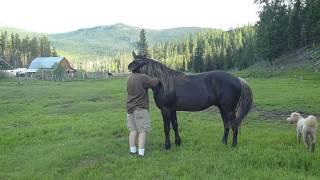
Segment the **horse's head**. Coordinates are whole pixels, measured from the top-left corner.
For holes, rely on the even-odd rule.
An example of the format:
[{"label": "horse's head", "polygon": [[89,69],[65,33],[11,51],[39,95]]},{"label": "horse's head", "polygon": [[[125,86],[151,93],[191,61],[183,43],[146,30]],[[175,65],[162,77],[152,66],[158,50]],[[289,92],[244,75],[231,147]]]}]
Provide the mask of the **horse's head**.
[{"label": "horse's head", "polygon": [[148,64],[149,60],[145,55],[136,55],[134,51],[131,53],[133,54],[133,58],[134,58],[132,62],[128,65],[128,69],[132,72],[143,73],[147,74],[147,69],[146,65]]},{"label": "horse's head", "polygon": [[134,60],[128,65],[128,68],[131,72],[136,73],[141,73],[149,75],[151,77],[158,78],[160,81],[163,88],[165,92],[168,91],[172,92],[174,88],[174,81],[181,80],[186,80],[185,76],[183,73],[169,68],[165,65],[153,59],[149,58],[144,55],[136,55],[134,51],[132,52]]}]

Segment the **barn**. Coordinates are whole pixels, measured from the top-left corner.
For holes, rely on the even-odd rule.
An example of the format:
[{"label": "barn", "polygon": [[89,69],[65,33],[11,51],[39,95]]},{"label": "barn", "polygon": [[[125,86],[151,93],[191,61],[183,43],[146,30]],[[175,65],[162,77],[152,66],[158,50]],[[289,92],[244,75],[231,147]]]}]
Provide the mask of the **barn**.
[{"label": "barn", "polygon": [[66,73],[74,73],[75,71],[74,67],[73,69],[69,61],[64,57],[36,57],[31,63],[29,67],[26,72],[27,73],[34,73],[38,71],[39,70],[47,70],[54,71],[56,67],[57,69],[57,64],[60,64],[64,69]]},{"label": "barn", "polygon": [[5,59],[0,58],[0,70],[12,70],[13,68],[9,63],[4,60]]}]

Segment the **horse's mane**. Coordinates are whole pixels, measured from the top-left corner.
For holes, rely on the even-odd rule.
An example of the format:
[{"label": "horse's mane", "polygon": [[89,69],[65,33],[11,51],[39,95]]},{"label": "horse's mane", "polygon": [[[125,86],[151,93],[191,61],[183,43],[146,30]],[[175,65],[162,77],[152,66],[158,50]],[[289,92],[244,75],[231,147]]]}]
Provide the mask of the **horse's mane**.
[{"label": "horse's mane", "polygon": [[147,58],[143,58],[145,59],[149,62],[144,66],[143,66],[141,70],[145,73],[152,77],[154,77],[158,78],[161,82],[165,92],[172,91],[174,90],[174,81],[177,81],[186,80],[186,75],[182,72],[175,70],[174,70],[159,62],[153,59]]}]

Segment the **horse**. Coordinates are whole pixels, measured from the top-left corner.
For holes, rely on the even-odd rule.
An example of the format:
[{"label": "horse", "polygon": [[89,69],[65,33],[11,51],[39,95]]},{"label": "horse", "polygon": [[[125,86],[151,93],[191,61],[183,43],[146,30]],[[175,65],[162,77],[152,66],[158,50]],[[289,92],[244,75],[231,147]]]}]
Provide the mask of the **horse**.
[{"label": "horse", "polygon": [[235,77],[227,72],[221,71],[211,71],[192,75],[188,75],[180,71],[174,70],[155,60],[142,55],[136,55],[133,50],[133,61],[128,65],[128,69],[132,72],[144,73],[152,77],[158,78],[160,82],[158,86],[152,89],[154,98],[156,105],[161,111],[163,121],[165,136],[165,149],[170,149],[171,147],[169,132],[170,134],[170,121],[175,134],[175,143],[178,147],[181,143],[181,139],[178,130],[177,111],[202,111],[213,105],[217,106],[220,112],[223,122],[224,128],[224,132],[222,140],[223,144],[227,145],[227,143],[230,127],[232,128],[233,134],[233,138],[232,147],[236,147],[238,142],[238,130],[242,120],[248,113],[251,107],[253,99],[251,89],[244,79]]}]

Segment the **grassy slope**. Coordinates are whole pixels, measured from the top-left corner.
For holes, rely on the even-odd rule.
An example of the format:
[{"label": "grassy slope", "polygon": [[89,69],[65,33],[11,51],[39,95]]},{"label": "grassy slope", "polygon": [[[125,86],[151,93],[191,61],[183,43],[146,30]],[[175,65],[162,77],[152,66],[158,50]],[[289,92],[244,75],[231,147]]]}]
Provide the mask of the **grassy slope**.
[{"label": "grassy slope", "polygon": [[[153,130],[149,137],[145,159],[140,159],[128,155],[127,132],[125,125],[125,78],[117,78],[101,81],[51,82],[42,82],[38,81],[18,83],[14,81],[0,81],[0,115],[0,179],[12,178],[17,179],[125,179],[131,178],[136,179],[210,179],[316,179],[320,176],[319,167],[320,150],[316,149],[315,153],[309,153],[302,145],[297,144],[295,137],[295,127],[286,123],[284,118],[289,112],[297,110],[312,113],[319,113],[320,87],[320,80],[303,80],[286,77],[274,77],[269,79],[261,78],[252,78],[248,80],[253,89],[256,107],[259,111],[251,113],[244,123],[240,133],[239,146],[234,149],[221,145],[220,140],[222,136],[222,122],[219,115],[211,110],[197,113],[183,112],[178,113],[182,143],[181,147],[173,146],[171,151],[165,151],[163,147],[164,138],[162,122],[159,110],[151,103],[151,114],[153,125]],[[281,112],[277,117],[274,111]],[[299,81],[298,87],[294,81]]]}]

